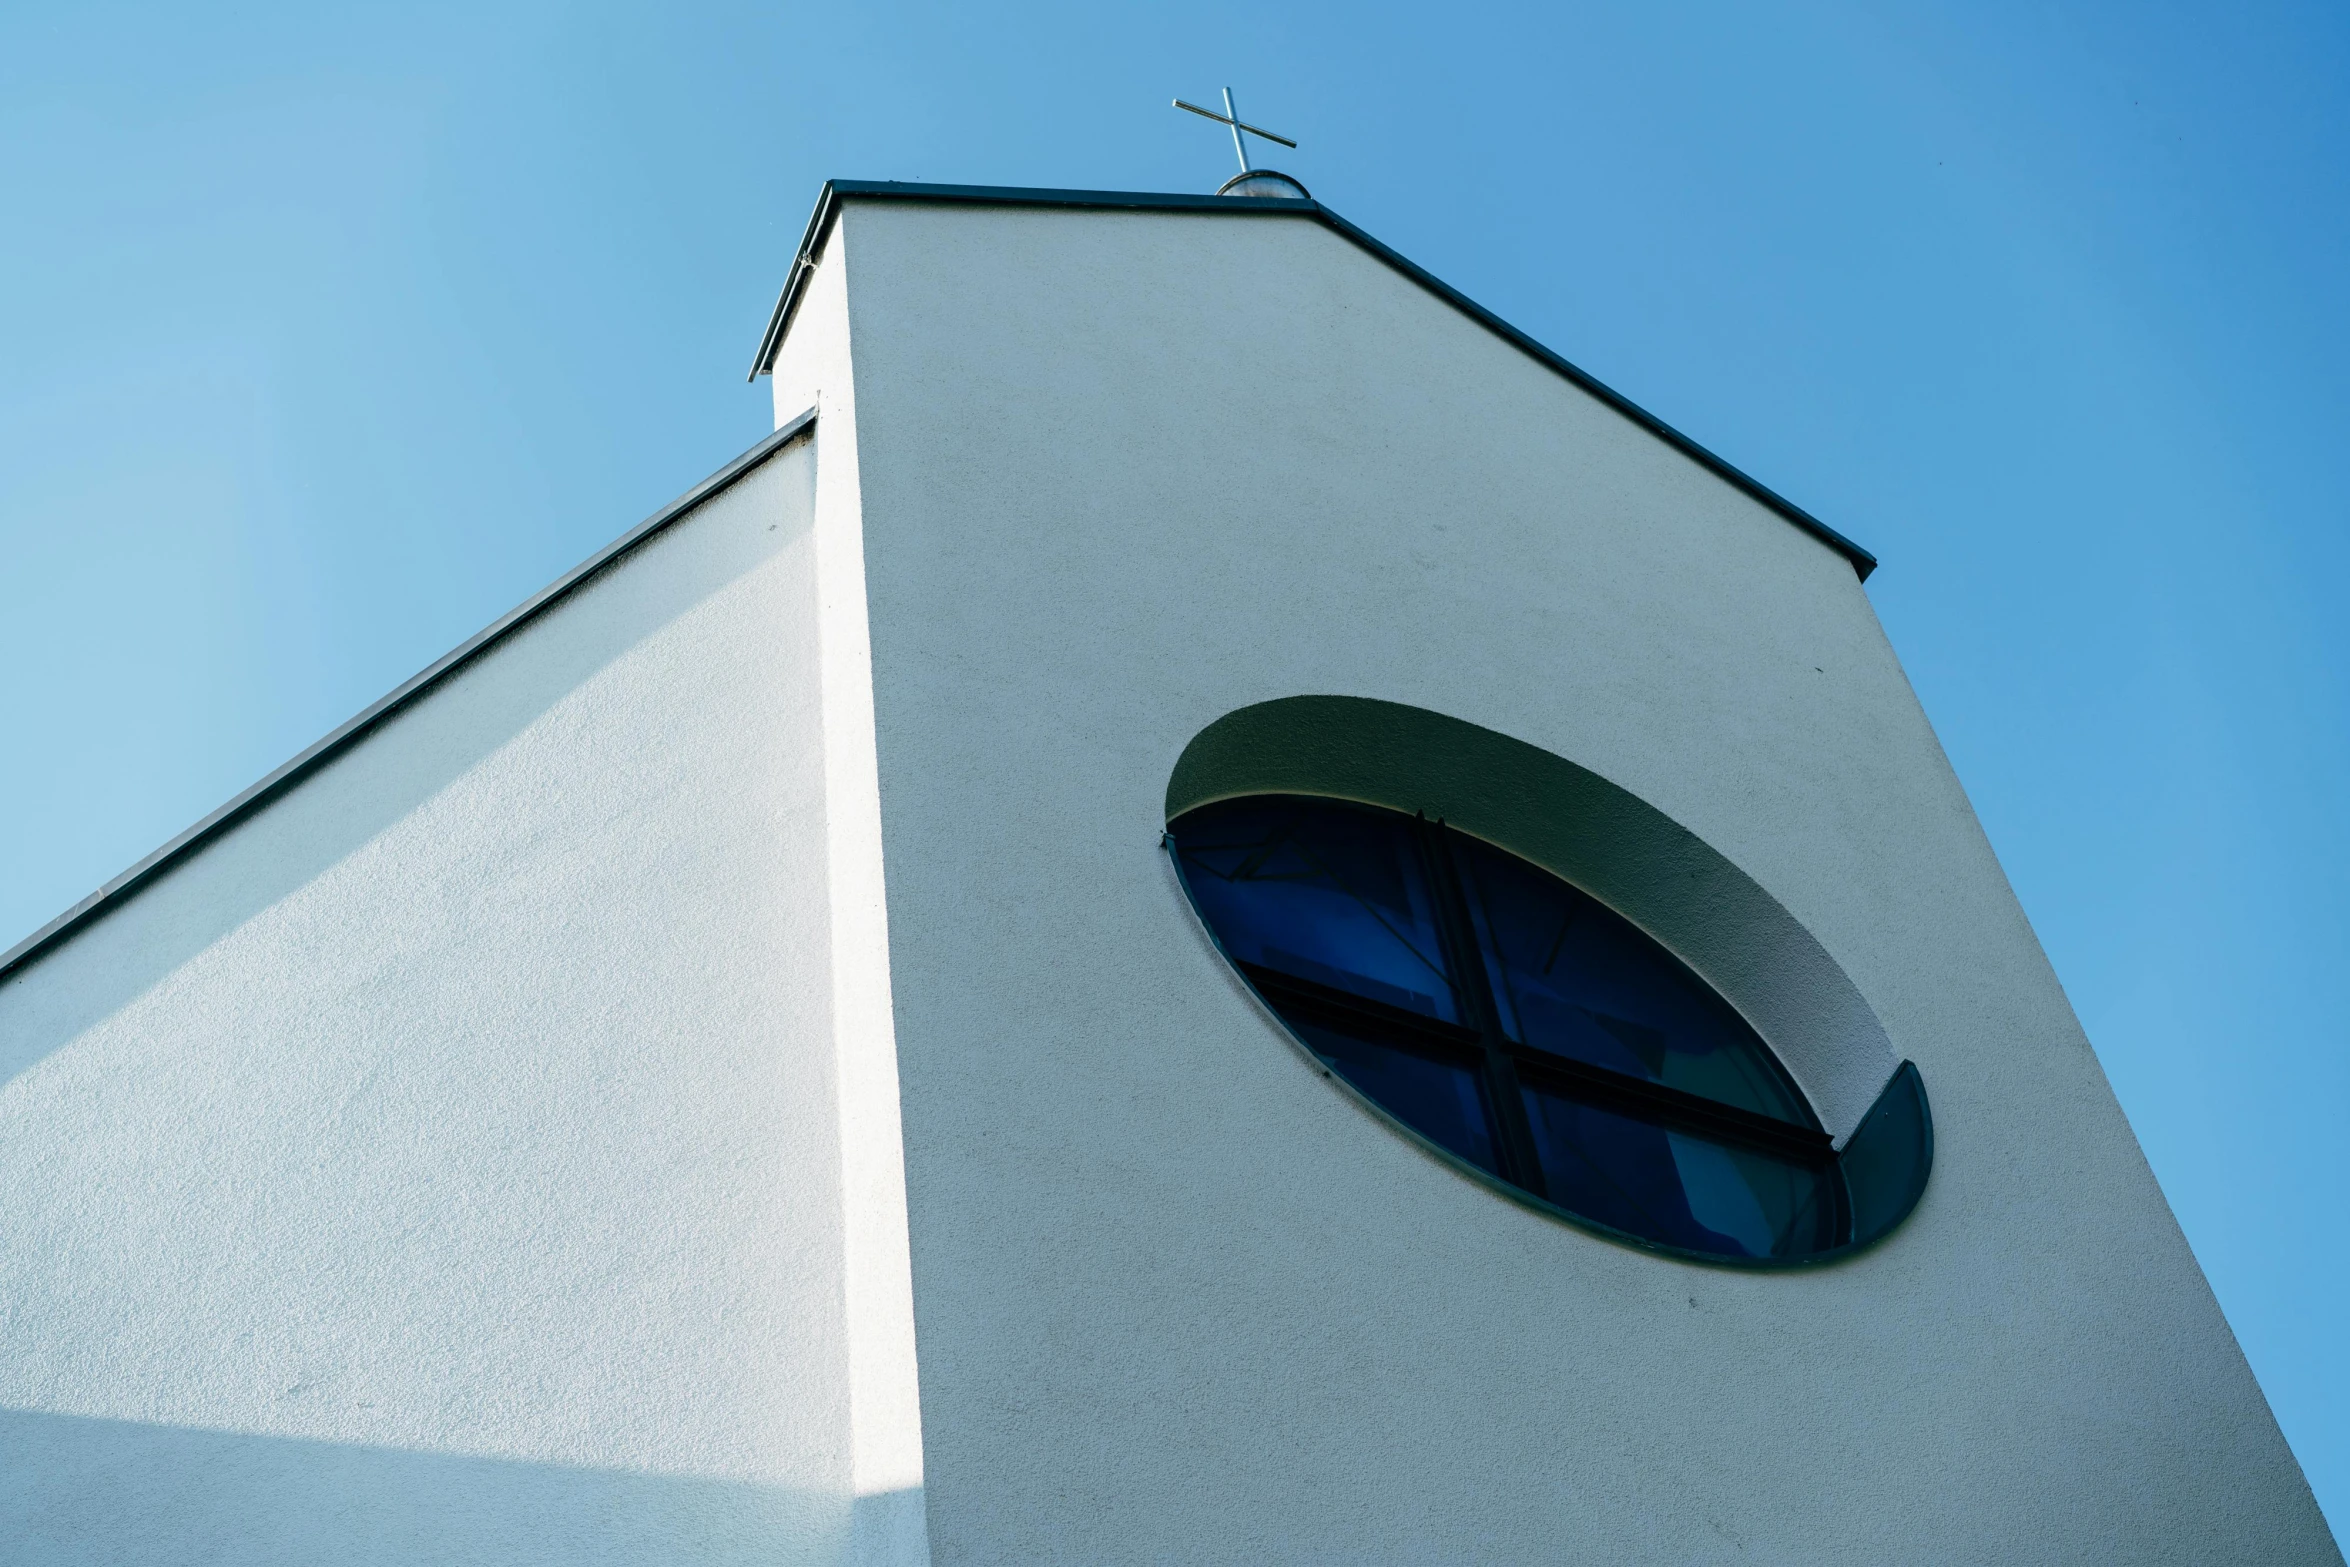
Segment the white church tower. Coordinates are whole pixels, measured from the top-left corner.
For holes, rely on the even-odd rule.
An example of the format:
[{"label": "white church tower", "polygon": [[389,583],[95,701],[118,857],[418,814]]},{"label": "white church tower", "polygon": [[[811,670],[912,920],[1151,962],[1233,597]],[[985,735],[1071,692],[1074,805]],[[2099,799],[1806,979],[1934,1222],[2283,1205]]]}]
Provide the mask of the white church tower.
[{"label": "white church tower", "polygon": [[2340,1563],[2333,1541],[1863,593],[1871,557],[1304,196],[1264,178],[1215,198],[841,183],[826,188],[755,365],[774,385],[775,436],[0,962],[0,1560],[76,1563]]}]

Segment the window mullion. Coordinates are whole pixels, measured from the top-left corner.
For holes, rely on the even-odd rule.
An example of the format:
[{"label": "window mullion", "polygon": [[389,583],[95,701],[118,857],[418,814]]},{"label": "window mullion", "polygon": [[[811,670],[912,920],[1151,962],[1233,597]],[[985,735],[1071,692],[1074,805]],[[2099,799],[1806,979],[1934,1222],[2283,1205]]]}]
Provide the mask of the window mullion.
[{"label": "window mullion", "polygon": [[1470,1015],[1462,1020],[1477,1030],[1483,1045],[1486,1087],[1493,1119],[1496,1145],[1508,1179],[1536,1195],[1548,1195],[1516,1068],[1499,1016],[1459,869],[1452,855],[1449,832],[1441,822],[1430,823],[1424,815],[1418,818],[1430,873],[1438,922],[1459,994]]},{"label": "window mullion", "polygon": [[1645,1119],[1659,1119],[1723,1142],[1779,1156],[1821,1161],[1833,1156],[1833,1145],[1825,1131],[1785,1122],[1668,1085],[1513,1043],[1508,1048],[1540,1082],[1546,1079],[1582,1096],[1620,1107]]}]

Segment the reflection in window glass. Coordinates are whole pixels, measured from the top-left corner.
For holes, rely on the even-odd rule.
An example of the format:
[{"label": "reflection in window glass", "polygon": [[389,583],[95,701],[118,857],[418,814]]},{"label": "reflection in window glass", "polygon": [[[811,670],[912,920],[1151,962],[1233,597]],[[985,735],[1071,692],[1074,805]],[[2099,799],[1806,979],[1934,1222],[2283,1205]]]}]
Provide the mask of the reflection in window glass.
[{"label": "reflection in window glass", "polygon": [[1293,1025],[1320,1058],[1355,1087],[1433,1142],[1484,1170],[1499,1173],[1491,1133],[1491,1117],[1480,1069],[1470,1060],[1395,1048],[1308,1020]]},{"label": "reflection in window glass", "polygon": [[1876,1238],[1906,1215],[1922,1189],[1932,1141],[1921,1084],[1906,1064],[1840,1156],[1765,1043],[1733,1008],[1669,952],[1611,909],[1543,869],[1435,823],[1385,810],[1311,797],[1259,796],[1200,807],[1170,825],[1170,846],[1197,909],[1229,959],[1330,1071],[1440,1150],[1579,1219],[1660,1247],[1722,1259],[1803,1260]]},{"label": "reflection in window glass", "polygon": [[1504,1032],[1521,1043],[1801,1125],[1811,1124],[1809,1113],[1761,1041],[1733,1009],[1662,947],[1611,910],[1554,876],[1478,841],[1452,835],[1484,964]]},{"label": "reflection in window glass", "polygon": [[1560,1094],[1532,1090],[1526,1095],[1548,1196],[1560,1206],[1618,1229],[1694,1251],[1753,1257],[1783,1256],[1818,1251],[1835,1244],[1832,1166],[1783,1159],[1692,1133],[1678,1132]]},{"label": "reflection in window glass", "polygon": [[1262,966],[1452,1022],[1461,1015],[1442,957],[1433,903],[1417,844],[1369,812],[1338,811],[1276,798],[1227,802],[1186,839],[1185,862],[1194,897],[1235,961]]}]

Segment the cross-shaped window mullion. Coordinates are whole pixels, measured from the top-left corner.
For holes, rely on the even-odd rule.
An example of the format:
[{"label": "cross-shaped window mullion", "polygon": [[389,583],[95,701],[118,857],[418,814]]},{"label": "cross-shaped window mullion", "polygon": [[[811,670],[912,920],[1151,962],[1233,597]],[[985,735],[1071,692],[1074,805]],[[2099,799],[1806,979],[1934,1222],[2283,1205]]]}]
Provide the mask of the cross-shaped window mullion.
[{"label": "cross-shaped window mullion", "polygon": [[1447,828],[1422,816],[1416,819],[1441,935],[1454,976],[1454,989],[1470,1015],[1463,1020],[1476,1029],[1483,1047],[1485,1076],[1496,1149],[1506,1178],[1537,1196],[1548,1193],[1510,1042],[1504,1034],[1462,878],[1452,852]]}]

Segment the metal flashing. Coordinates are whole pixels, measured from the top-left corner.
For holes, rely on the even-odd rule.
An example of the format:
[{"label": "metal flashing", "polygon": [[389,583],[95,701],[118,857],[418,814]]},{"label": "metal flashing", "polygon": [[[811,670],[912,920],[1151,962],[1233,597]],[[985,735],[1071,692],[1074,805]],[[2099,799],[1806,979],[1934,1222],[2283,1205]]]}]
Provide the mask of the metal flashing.
[{"label": "metal flashing", "polygon": [[1250,217],[1299,217],[1320,223],[1560,375],[1596,399],[1844,556],[1864,582],[1879,565],[1873,553],[1644,409],[1320,203],[1300,199],[835,180],[824,184],[746,379],[754,381],[769,371],[798,307],[819,251],[844,202],[848,199],[1169,213],[1188,212]]},{"label": "metal flashing", "polygon": [[9,982],[23,969],[294,788],[475,660],[706,502],[717,497],[816,424],[817,411],[811,408],[763,439],[676,500],[624,534],[270,774],[0,956],[0,985]]}]

